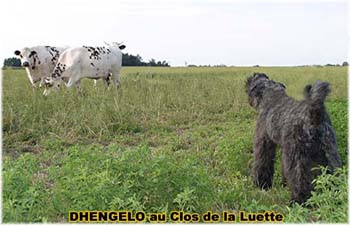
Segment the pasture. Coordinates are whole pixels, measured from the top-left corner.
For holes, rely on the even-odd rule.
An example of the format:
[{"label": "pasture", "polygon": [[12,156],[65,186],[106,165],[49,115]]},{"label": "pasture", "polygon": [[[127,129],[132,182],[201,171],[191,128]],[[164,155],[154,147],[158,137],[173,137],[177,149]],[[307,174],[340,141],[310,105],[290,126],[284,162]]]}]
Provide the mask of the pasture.
[{"label": "pasture", "polygon": [[[286,222],[347,222],[347,151],[347,67],[276,67],[244,68],[240,67],[224,68],[178,68],[126,67],[122,70],[121,88],[106,90],[100,80],[95,90],[91,80],[83,80],[82,91],[63,89],[46,97],[42,95],[43,90],[32,90],[24,70],[3,69],[2,110],[3,145],[2,150],[2,179],[3,185],[2,208],[3,222],[67,222],[68,210],[142,210],[148,212],[168,212],[175,210],[200,213],[210,210],[215,212],[244,210],[248,212],[259,212],[265,210],[283,212]],[[332,91],[326,105],[336,132],[339,150],[344,166],[336,177],[324,174],[315,181],[315,189],[305,208],[298,205],[289,205],[290,191],[282,186],[279,155],[276,161],[273,189],[264,192],[254,186],[251,178],[253,135],[256,112],[249,106],[244,89],[245,79],[253,72],[265,72],[273,79],[286,85],[288,94],[297,99],[302,99],[303,88],[318,79],[330,82]]]}]

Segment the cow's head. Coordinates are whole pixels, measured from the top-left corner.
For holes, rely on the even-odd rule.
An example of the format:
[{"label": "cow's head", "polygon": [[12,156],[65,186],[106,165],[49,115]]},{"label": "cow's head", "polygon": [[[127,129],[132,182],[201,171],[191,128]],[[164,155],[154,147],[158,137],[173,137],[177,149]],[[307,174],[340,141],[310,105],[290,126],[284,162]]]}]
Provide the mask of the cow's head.
[{"label": "cow's head", "polygon": [[21,65],[24,67],[29,67],[27,68],[35,69],[37,65],[41,63],[38,56],[36,51],[26,47],[27,48],[22,49],[22,51],[17,50],[13,53],[21,60]]},{"label": "cow's head", "polygon": [[54,78],[50,76],[51,77],[46,77],[44,80],[44,82],[45,88],[49,88],[53,87],[57,89],[58,87],[59,89],[61,84],[61,80],[60,76],[59,78]]},{"label": "cow's head", "polygon": [[121,50],[125,49],[126,47],[127,46],[123,45],[123,42],[120,43],[116,42],[111,42],[111,44],[109,44],[106,42],[104,42],[106,45],[111,46],[117,47]]},{"label": "cow's head", "polygon": [[44,83],[45,89],[43,94],[46,96],[50,93],[50,91],[52,88],[57,89],[59,89],[61,85],[62,80],[61,77],[56,78],[49,76],[51,77],[47,77],[44,79]]}]

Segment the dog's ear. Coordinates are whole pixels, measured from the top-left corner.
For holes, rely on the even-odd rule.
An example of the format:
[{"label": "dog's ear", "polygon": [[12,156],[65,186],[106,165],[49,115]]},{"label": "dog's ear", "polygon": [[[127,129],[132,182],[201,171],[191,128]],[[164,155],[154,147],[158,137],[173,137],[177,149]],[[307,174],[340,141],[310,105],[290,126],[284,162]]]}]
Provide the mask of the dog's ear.
[{"label": "dog's ear", "polygon": [[312,87],[313,86],[309,84],[305,86],[303,93],[305,99],[309,99],[310,97],[310,92]]},{"label": "dog's ear", "polygon": [[261,98],[256,96],[255,97],[249,98],[249,102],[250,104],[253,108],[257,108],[260,102]]},{"label": "dog's ear", "polygon": [[286,86],[282,83],[278,82],[276,83],[284,89],[286,89]]},{"label": "dog's ear", "polygon": [[16,56],[20,55],[20,51],[19,50],[15,50],[14,53]]},{"label": "dog's ear", "polygon": [[249,90],[248,94],[249,98],[249,102],[252,107],[257,108],[261,101],[263,97],[263,89],[258,84],[251,89]]}]

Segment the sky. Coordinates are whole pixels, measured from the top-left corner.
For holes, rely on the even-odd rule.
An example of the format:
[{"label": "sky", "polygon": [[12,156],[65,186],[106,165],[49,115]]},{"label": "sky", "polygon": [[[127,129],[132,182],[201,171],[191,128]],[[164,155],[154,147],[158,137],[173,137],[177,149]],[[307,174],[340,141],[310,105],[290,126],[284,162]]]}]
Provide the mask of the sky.
[{"label": "sky", "polygon": [[14,50],[37,45],[70,46],[94,45],[98,46],[108,42],[123,42],[126,46],[123,52],[135,55],[139,53],[146,62],[152,58],[168,61],[172,66],[183,66],[187,64],[242,66],[260,65],[265,66],[285,66],[319,64],[336,63],[347,61],[347,41],[349,37],[347,30],[347,6],[346,1],[240,1],[218,0],[214,1],[198,0],[116,0],[112,1],[106,0],[87,1],[79,0],[60,0],[56,1],[42,0],[12,0],[10,1],[0,1],[0,7],[3,11],[0,16],[1,33],[0,60],[13,56]]}]

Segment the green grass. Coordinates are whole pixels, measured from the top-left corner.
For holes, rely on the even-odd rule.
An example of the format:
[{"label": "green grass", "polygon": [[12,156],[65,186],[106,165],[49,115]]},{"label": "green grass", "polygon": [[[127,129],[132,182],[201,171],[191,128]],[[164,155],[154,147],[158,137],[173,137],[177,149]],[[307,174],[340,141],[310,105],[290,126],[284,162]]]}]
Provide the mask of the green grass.
[{"label": "green grass", "polygon": [[147,212],[169,212],[173,210],[182,210],[192,212],[243,210],[251,212],[273,210],[285,213],[287,222],[347,222],[347,167],[343,168],[337,176],[322,175],[316,182],[314,195],[308,202],[306,207],[288,205],[290,194],[287,188],[282,187],[279,160],[277,160],[274,187],[268,191],[261,191],[254,186],[251,177],[253,134],[256,112],[248,105],[244,87],[245,78],[255,71],[266,72],[270,77],[286,84],[288,95],[301,100],[304,86],[318,79],[330,82],[332,90],[326,104],[337,134],[339,151],[343,161],[347,165],[347,68],[337,67],[314,68],[308,67],[263,68],[147,68],[123,68],[121,89],[104,90],[101,80],[96,90],[92,88],[92,81],[84,79],[82,95],[75,90],[63,89],[44,98],[41,90],[32,90],[24,70],[3,70],[3,222],[66,222],[68,210],[143,210]]}]

